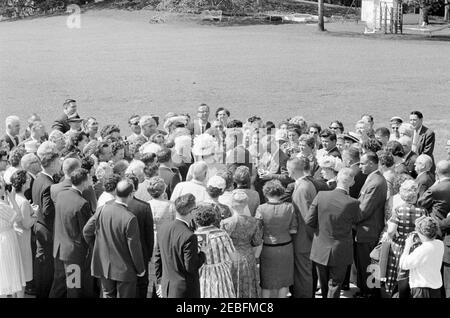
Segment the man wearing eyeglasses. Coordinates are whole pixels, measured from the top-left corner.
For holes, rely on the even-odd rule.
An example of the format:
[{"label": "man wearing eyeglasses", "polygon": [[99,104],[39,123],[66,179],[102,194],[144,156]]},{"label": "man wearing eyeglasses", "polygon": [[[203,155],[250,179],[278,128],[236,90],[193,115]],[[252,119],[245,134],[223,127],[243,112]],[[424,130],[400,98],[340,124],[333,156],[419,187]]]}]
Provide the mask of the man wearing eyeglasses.
[{"label": "man wearing eyeglasses", "polygon": [[64,102],[63,107],[63,111],[64,113],[57,119],[55,121],[52,126],[52,129],[55,129],[65,133],[70,130],[70,126],[68,120],[74,118],[80,118],[80,117],[77,112],[77,104],[75,100],[71,99],[68,99]]}]

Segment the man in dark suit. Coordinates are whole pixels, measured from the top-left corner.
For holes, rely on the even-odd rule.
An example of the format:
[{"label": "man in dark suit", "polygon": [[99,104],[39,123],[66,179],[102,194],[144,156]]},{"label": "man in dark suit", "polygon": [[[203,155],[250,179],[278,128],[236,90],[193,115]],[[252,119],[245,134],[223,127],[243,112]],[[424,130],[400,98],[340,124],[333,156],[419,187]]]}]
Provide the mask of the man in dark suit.
[{"label": "man in dark suit", "polygon": [[378,242],[380,234],[384,227],[384,212],[387,194],[387,182],[378,169],[378,156],[374,153],[369,152],[364,154],[361,158],[360,166],[362,173],[366,174],[367,178],[361,190],[359,198],[360,206],[362,217],[356,226],[356,259],[355,259],[357,270],[357,285],[361,290],[356,296],[366,297],[375,295],[375,291],[367,286],[367,280],[368,276],[367,269],[370,264],[370,253]]},{"label": "man in dark suit", "polygon": [[435,134],[432,130],[425,126],[423,126],[423,114],[418,111],[413,111],[410,115],[410,124],[414,127],[414,131],[412,149],[418,155],[422,154],[426,154],[433,158],[433,154],[435,143]]},{"label": "man in dark suit", "polygon": [[367,175],[362,173],[360,166],[359,168],[360,160],[360,153],[358,148],[354,147],[349,148],[344,150],[342,154],[342,159],[345,167],[352,169],[354,176],[354,184],[350,187],[349,191],[349,195],[353,198],[357,199],[364,184],[367,178]]},{"label": "man in dark suit", "polygon": [[[140,239],[145,269],[146,268],[147,270],[153,253],[154,241],[154,232],[152,211],[149,203],[138,199],[134,195],[128,204],[128,208],[137,218],[140,235]],[[137,298],[146,298],[148,290],[149,280],[148,269],[145,275],[137,278]],[[135,191],[138,187],[139,181],[135,175],[125,176],[132,181]]]},{"label": "man in dark suit", "polygon": [[53,247],[53,242],[55,210],[54,204],[50,195],[50,187],[54,184],[53,175],[59,172],[61,168],[60,158],[53,143],[49,142],[44,142],[39,148],[37,154],[41,161],[42,169],[34,182],[32,192],[33,203],[39,206],[37,222],[34,229],[36,237],[36,244],[35,269],[33,277],[36,288],[36,294],[37,298],[48,298],[52,284],[54,272]]},{"label": "man in dark suit", "polygon": [[436,168],[437,182],[428,189],[418,200],[418,205],[424,208],[428,211],[429,215],[438,221],[441,232],[441,238],[443,238],[445,250],[444,252],[443,267],[443,281],[446,292],[446,297],[450,299],[450,212],[450,162],[446,160],[442,160],[437,163]]},{"label": "man in dark suit", "polygon": [[156,154],[159,165],[159,175],[164,181],[166,185],[166,190],[167,198],[170,198],[173,191],[176,185],[181,181],[181,177],[178,169],[174,167],[172,160],[172,152],[170,148],[165,148]]},{"label": "man in dark suit", "polygon": [[197,113],[197,119],[193,120],[188,126],[188,128],[191,132],[191,135],[196,136],[204,133],[211,127],[211,123],[208,121],[210,113],[210,111],[209,106],[205,104],[201,104],[198,108]]},{"label": "man in dark suit", "polygon": [[164,298],[200,298],[199,269],[205,261],[205,257],[204,253],[198,251],[198,243],[197,236],[190,230],[189,225],[192,219],[192,211],[195,207],[195,197],[191,194],[185,194],[175,200],[175,205],[177,213],[174,221],[162,225],[157,234],[157,248],[155,257],[156,275],[159,284],[158,293]]},{"label": "man in dark suit", "polygon": [[415,180],[418,185],[418,197],[420,198],[424,193],[429,188],[435,183],[435,176],[430,171],[433,165],[432,158],[427,155],[423,154],[418,156],[415,162],[415,170],[417,174],[416,180]]},{"label": "man in dark suit", "polygon": [[341,160],[341,154],[336,146],[337,141],[337,137],[335,133],[328,129],[325,129],[321,131],[320,135],[321,143],[329,156],[339,157]]},{"label": "man in dark suit", "polygon": [[349,188],[354,183],[353,171],[349,168],[344,168],[338,173],[337,180],[337,186],[335,190],[319,192],[315,198],[311,205],[305,221],[307,225],[313,228],[315,232],[312,243],[310,259],[315,262],[318,269],[323,298],[339,298],[340,294],[341,286],[344,280],[348,266],[353,262],[353,248],[352,225],[357,223],[361,217],[361,212],[359,206],[359,201],[349,196]]},{"label": "man in dark suit", "polygon": [[418,156],[413,150],[412,152],[412,142],[413,142],[411,138],[407,136],[403,136],[399,138],[398,142],[402,145],[404,153],[405,154],[403,158],[403,165],[406,171],[411,177],[416,178],[417,174],[414,168],[415,166],[415,162]]},{"label": "man in dark suit", "polygon": [[311,204],[316,196],[317,191],[314,185],[308,178],[308,174],[310,170],[310,163],[308,158],[300,157],[288,161],[287,168],[289,175],[295,182],[295,189],[292,195],[292,201],[298,221],[298,227],[297,234],[294,235],[294,281],[293,294],[295,298],[313,298],[313,267],[310,258],[311,247],[313,232],[310,228],[306,226],[305,220]]},{"label": "man in dark suit", "polygon": [[116,193],[116,200],[103,206],[98,208],[96,212],[84,227],[83,234],[85,239],[88,244],[94,243],[93,254],[91,266],[91,272],[94,277],[100,278],[103,292],[103,298],[135,298],[137,289],[136,286],[137,277],[142,277],[146,273],[140,240],[140,236],[139,227],[137,219],[128,208],[128,203],[132,200],[134,187],[129,180],[123,180],[118,183]]},{"label": "man in dark suit", "polygon": [[27,199],[31,202],[32,202],[32,191],[34,183],[34,181],[36,178],[38,174],[42,170],[39,159],[35,154],[29,153],[31,154],[26,154],[22,157],[21,162],[21,166],[28,174],[31,178],[30,187],[28,190],[26,190],[24,194]]},{"label": "man in dark suit", "polygon": [[[68,190],[62,191],[58,194],[55,206],[55,231],[53,257],[63,262],[63,272],[64,278],[62,282],[65,288],[61,290],[66,292],[67,298],[72,298],[91,297],[93,288],[93,281],[89,272],[88,251],[89,246],[84,239],[83,234],[83,228],[92,215],[89,203],[82,196],[82,191],[86,189],[91,183],[88,171],[82,168],[78,168],[70,173],[71,186]],[[55,278],[53,287],[56,287],[57,276],[55,262]]]},{"label": "man in dark suit", "polygon": [[75,100],[71,99],[68,99],[64,102],[63,107],[63,111],[64,113],[57,119],[55,121],[52,126],[52,129],[55,129],[65,133],[70,130],[70,126],[68,120],[70,118],[80,118],[78,114],[77,113],[77,105]]},{"label": "man in dark suit", "polygon": [[15,116],[8,116],[5,121],[6,130],[6,134],[2,138],[8,143],[10,151],[12,150],[19,145],[20,141],[21,141],[19,137],[20,131],[20,121],[19,117]]}]

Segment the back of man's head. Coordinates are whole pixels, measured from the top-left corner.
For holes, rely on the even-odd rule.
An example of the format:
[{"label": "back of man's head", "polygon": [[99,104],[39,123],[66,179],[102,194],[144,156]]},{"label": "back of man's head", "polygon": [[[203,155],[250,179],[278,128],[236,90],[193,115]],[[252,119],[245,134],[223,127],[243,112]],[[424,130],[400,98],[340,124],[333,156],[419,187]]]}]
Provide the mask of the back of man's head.
[{"label": "back of man's head", "polygon": [[135,191],[137,191],[139,185],[139,181],[138,177],[137,177],[133,174],[128,173],[130,174],[125,174],[125,178],[129,180],[133,185]]},{"label": "back of man's head", "polygon": [[134,191],[134,187],[131,181],[126,179],[122,180],[117,184],[116,192],[116,196],[121,199],[125,199],[129,197],[132,192]]},{"label": "back of man's head", "polygon": [[178,197],[175,201],[175,207],[178,214],[182,216],[186,216],[187,215],[194,209],[196,205],[195,197],[192,193],[188,193]]},{"label": "back of man's head", "polygon": [[70,179],[73,185],[78,187],[79,186],[84,182],[88,180],[89,175],[89,171],[85,169],[81,168],[75,168],[70,174]]},{"label": "back of man's head", "polygon": [[354,174],[352,169],[348,168],[344,168],[340,170],[337,176],[337,186],[346,189],[350,188],[353,185],[354,181]]},{"label": "back of man's head", "polygon": [[420,154],[416,159],[416,163],[418,162],[422,164],[424,166],[424,170],[427,171],[431,170],[431,169],[433,165],[433,160],[430,156],[425,154]]},{"label": "back of man's head", "polygon": [[62,170],[65,176],[70,178],[71,174],[77,169],[81,167],[81,163],[78,159],[74,158],[69,158],[65,159],[62,166]]},{"label": "back of man's head", "polygon": [[156,155],[157,159],[159,163],[166,163],[170,162],[172,151],[171,153],[171,149],[167,148],[163,148],[163,149],[157,152]]},{"label": "back of man's head", "polygon": [[[29,172],[34,173],[36,172],[30,170],[33,168],[31,167],[33,163],[39,162],[39,159],[35,154],[31,153],[27,153],[29,154],[25,154],[21,159],[21,165],[23,169]],[[38,165],[37,165],[35,166],[40,166]]]},{"label": "back of man's head", "polygon": [[343,160],[344,158],[346,159],[349,161],[350,165],[356,163],[360,161],[360,150],[356,147],[355,147],[352,146],[347,149],[344,150],[342,154]]},{"label": "back of man's head", "polygon": [[436,166],[436,171],[439,177],[441,178],[446,177],[450,177],[450,161],[444,160],[442,160],[438,162]]},{"label": "back of man's head", "polygon": [[193,178],[198,181],[204,181],[206,177],[208,169],[208,167],[206,163],[202,161],[200,161],[193,164]]},{"label": "back of man's head", "polygon": [[111,193],[115,191],[117,187],[117,185],[120,181],[121,180],[121,176],[117,174],[113,174],[105,178],[104,182],[104,186],[105,190],[107,193]]},{"label": "back of man's head", "polygon": [[303,156],[301,156],[299,157],[293,158],[288,160],[288,164],[292,171],[297,172],[306,172],[310,170],[310,163],[309,159]]}]

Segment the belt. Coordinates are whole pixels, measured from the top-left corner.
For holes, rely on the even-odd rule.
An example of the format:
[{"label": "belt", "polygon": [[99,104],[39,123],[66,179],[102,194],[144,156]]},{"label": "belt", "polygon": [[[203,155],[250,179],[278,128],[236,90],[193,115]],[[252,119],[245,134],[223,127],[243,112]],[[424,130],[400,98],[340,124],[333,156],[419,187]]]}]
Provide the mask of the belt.
[{"label": "belt", "polygon": [[263,243],[264,246],[276,247],[280,246],[284,246],[289,244],[292,243],[292,240],[287,242],[275,244]]}]

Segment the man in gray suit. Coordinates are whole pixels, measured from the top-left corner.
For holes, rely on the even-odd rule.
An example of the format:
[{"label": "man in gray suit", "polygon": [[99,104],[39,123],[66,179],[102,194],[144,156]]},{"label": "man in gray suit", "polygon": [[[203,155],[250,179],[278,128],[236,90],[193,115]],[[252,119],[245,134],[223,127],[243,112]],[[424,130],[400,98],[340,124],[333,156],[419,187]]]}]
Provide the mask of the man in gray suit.
[{"label": "man in gray suit", "polygon": [[311,227],[315,230],[310,257],[312,261],[316,263],[318,269],[323,298],[339,298],[341,287],[345,277],[348,265],[352,264],[353,258],[353,248],[352,225],[358,222],[361,217],[361,211],[359,207],[359,201],[353,198],[349,194],[349,190],[354,182],[354,175],[352,169],[345,168],[338,172],[337,181],[337,187],[332,191],[322,191],[318,193],[311,205],[305,221],[307,225]]},{"label": "man in gray suit", "polygon": [[141,277],[145,275],[146,270],[140,240],[140,235],[137,218],[132,214],[128,208],[128,203],[132,200],[134,188],[130,181],[123,180],[118,183],[116,193],[116,200],[97,209],[96,213],[89,220],[82,231],[85,239],[88,244],[94,243],[94,247],[91,268],[92,276],[100,278],[104,298],[136,298],[136,290],[137,277]]},{"label": "man in gray suit", "polygon": [[304,222],[311,204],[317,193],[316,188],[309,178],[310,163],[308,158],[301,157],[292,159],[287,162],[287,168],[290,178],[295,181],[294,191],[292,195],[292,203],[294,207],[298,221],[298,228],[297,232],[294,236],[294,283],[293,294],[295,298],[313,298],[313,269],[310,257],[311,247],[313,232]]},{"label": "man in gray suit", "polygon": [[362,173],[368,176],[361,190],[359,198],[360,206],[362,217],[356,227],[356,238],[355,236],[356,250],[357,286],[361,289],[354,297],[367,297],[375,295],[375,290],[367,286],[368,273],[367,270],[370,263],[370,253],[377,244],[385,223],[384,220],[385,213],[384,212],[387,194],[387,182],[378,169],[378,157],[375,153],[367,152],[361,158],[360,165]]}]

